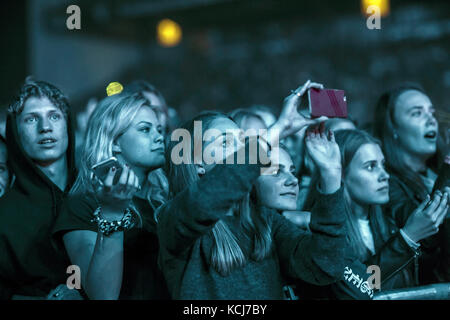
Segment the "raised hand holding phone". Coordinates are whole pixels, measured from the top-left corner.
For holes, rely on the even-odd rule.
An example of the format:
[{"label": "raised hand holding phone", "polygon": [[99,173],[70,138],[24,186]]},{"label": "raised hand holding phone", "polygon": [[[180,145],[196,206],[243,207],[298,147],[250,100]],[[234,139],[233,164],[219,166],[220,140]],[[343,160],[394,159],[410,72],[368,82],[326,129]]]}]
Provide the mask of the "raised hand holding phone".
[{"label": "raised hand holding phone", "polygon": [[273,130],[278,130],[280,140],[301,130],[306,128],[310,125],[317,124],[327,119],[327,117],[322,117],[315,119],[308,118],[302,115],[298,111],[298,107],[302,99],[307,91],[312,88],[317,88],[322,89],[324,85],[312,82],[309,79],[305,84],[292,91],[291,94],[284,99],[283,107],[280,115],[278,119],[270,129]]},{"label": "raised hand holding phone", "polygon": [[[98,176],[97,178],[101,180],[102,185],[96,192],[96,196],[102,207],[102,215],[108,219],[115,220],[121,219],[124,211],[130,204],[133,197],[138,190],[140,190],[140,186],[138,177],[128,165],[121,165],[117,163],[115,165],[111,166],[107,174],[102,181]],[[120,175],[118,174],[119,168],[115,167],[118,165],[122,167]]]}]

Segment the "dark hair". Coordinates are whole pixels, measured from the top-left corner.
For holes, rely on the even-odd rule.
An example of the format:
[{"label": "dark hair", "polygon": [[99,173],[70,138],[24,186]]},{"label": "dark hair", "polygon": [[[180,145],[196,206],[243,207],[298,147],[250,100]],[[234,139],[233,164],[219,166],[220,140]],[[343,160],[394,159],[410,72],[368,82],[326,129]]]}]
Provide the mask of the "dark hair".
[{"label": "dark hair", "polygon": [[[381,140],[384,154],[386,158],[386,163],[390,172],[396,175],[407,185],[412,189],[414,193],[422,198],[426,197],[426,188],[419,174],[407,167],[401,156],[401,150],[398,146],[394,137],[396,124],[394,115],[396,102],[400,95],[407,91],[411,90],[418,91],[426,95],[425,91],[420,85],[413,83],[404,83],[382,94],[377,103],[375,111],[375,119],[373,131],[375,136]],[[432,168],[437,169],[438,165],[438,151],[435,156],[427,161],[427,165]]]},{"label": "dark hair", "polygon": [[34,97],[40,98],[47,97],[56,107],[60,109],[64,116],[66,120],[68,119],[69,109],[69,104],[67,99],[65,95],[56,87],[48,82],[35,80],[30,76],[26,78],[24,85],[20,89],[19,93],[10,105],[7,112],[18,115],[22,112],[27,99]]},{"label": "dark hair", "polygon": [[[365,131],[359,130],[341,130],[335,133],[335,138],[341,152],[341,158],[343,173],[345,176],[347,173],[348,167],[355,155],[362,145],[367,144],[376,144],[380,146],[380,141],[376,139]],[[362,239],[357,219],[351,208],[351,200],[347,193],[347,198],[345,202],[346,226],[350,243],[358,257],[364,261],[367,253],[367,249]],[[373,220],[378,228],[386,227],[383,221],[383,213],[379,205],[372,205],[369,210],[369,215],[374,215]],[[373,229],[375,226],[371,225]],[[381,232],[384,234],[387,232]]]},{"label": "dark hair", "polygon": [[3,142],[6,146],[6,140],[0,133],[0,142]]}]

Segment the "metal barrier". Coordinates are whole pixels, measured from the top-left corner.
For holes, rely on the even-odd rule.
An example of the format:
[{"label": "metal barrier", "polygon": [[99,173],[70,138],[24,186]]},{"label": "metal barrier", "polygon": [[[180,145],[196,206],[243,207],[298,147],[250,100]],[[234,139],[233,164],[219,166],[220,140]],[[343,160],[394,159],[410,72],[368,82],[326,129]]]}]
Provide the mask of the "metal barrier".
[{"label": "metal barrier", "polygon": [[374,300],[450,300],[450,283],[441,283],[437,284],[433,284],[424,286],[393,290],[383,291],[374,295]]}]

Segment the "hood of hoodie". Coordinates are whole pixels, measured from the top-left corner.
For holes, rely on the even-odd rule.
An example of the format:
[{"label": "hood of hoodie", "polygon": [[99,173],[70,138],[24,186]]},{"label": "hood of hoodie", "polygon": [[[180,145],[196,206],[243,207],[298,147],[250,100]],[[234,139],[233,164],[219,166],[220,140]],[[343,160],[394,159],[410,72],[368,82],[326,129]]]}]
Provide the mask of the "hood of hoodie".
[{"label": "hood of hoodie", "polygon": [[[55,195],[63,193],[37,166],[25,153],[19,137],[16,118],[16,114],[11,113],[7,115],[6,130],[6,135],[8,155],[8,165],[16,177],[12,189],[20,192],[26,195],[40,200],[38,201],[55,201]],[[75,156],[75,137],[73,117],[69,111],[67,115],[68,145],[66,153],[67,157],[68,173],[68,183],[64,192],[69,191],[76,177]]]}]

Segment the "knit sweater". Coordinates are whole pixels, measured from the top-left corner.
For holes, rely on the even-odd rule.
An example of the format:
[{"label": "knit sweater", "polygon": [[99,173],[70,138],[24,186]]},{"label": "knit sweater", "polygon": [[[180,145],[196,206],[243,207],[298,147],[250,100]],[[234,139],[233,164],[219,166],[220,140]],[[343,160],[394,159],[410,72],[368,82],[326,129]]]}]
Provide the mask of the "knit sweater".
[{"label": "knit sweater", "polygon": [[248,192],[259,175],[260,165],[242,164],[238,165],[218,165],[191,186],[183,191],[159,209],[158,237],[160,244],[160,264],[173,299],[283,299],[282,289],[285,277],[296,278],[318,285],[326,285],[342,279],[345,267],[352,258],[352,252],[345,238],[343,207],[344,202],[342,188],[332,194],[324,195],[313,210],[310,227],[311,233],[301,230],[276,212],[263,207],[259,208],[261,214],[267,214],[271,229],[272,243],[271,253],[261,261],[253,261],[247,251],[243,250],[247,260],[245,266],[232,270],[228,276],[223,276],[216,271],[211,264],[211,253],[214,243],[211,231],[217,221],[222,220],[229,226],[243,248],[250,247],[241,227],[238,217],[226,215],[230,208]]}]

